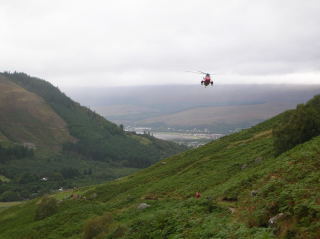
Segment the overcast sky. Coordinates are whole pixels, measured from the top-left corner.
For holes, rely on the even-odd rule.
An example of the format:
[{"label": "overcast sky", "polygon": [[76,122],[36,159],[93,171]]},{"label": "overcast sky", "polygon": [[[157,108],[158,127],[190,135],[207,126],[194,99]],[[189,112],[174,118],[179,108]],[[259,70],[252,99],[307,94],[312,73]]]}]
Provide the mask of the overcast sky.
[{"label": "overcast sky", "polygon": [[320,83],[320,0],[314,0],[100,0],[0,0],[0,71],[21,71],[47,80],[58,86],[99,86],[153,84],[198,84],[202,76],[184,71],[200,70],[216,73],[215,79],[218,84],[239,83]]}]

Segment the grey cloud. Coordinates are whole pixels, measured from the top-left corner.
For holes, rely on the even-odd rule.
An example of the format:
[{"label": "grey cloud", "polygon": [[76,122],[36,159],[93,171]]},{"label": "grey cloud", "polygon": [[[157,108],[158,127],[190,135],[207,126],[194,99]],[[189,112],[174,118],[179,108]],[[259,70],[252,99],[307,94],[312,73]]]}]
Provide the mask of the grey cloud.
[{"label": "grey cloud", "polygon": [[[249,79],[254,83],[269,81],[278,83],[280,78],[285,83],[292,82],[290,75],[299,83],[298,77],[306,76],[312,84],[320,74],[320,38],[319,22],[320,2],[315,0],[278,0],[231,0],[227,1],[197,0],[173,1],[143,0],[77,1],[73,0],[65,1],[33,0],[29,1],[3,0],[0,3],[0,27],[1,31],[0,44],[0,70],[15,70],[22,71],[45,78],[59,85],[116,84],[156,84],[179,83],[197,83],[197,76],[184,74],[184,70],[197,70],[214,71],[224,83],[242,83],[244,78]],[[306,83],[304,78],[300,83]]]}]

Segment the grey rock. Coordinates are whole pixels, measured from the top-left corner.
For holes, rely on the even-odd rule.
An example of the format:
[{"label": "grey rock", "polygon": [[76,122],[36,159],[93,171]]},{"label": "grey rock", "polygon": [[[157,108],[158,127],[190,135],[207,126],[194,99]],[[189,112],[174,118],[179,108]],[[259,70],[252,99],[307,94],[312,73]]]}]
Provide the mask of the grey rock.
[{"label": "grey rock", "polygon": [[259,163],[264,160],[263,159],[262,157],[257,157],[255,160],[256,163]]},{"label": "grey rock", "polygon": [[138,205],[137,208],[139,210],[143,210],[149,207],[150,207],[150,205],[146,203],[142,203]]},{"label": "grey rock", "polygon": [[35,150],[36,149],[36,145],[33,143],[29,142],[25,142],[21,144],[23,145],[23,146],[28,149]]},{"label": "grey rock", "polygon": [[247,164],[243,164],[241,167],[242,170],[246,168],[247,168]]},{"label": "grey rock", "polygon": [[234,214],[236,211],[236,209],[231,207],[228,208],[231,214]]},{"label": "grey rock", "polygon": [[278,221],[284,217],[285,215],[284,213],[280,213],[275,216],[270,218],[268,222],[270,227],[274,227],[276,226]]},{"label": "grey rock", "polygon": [[252,190],[250,194],[251,194],[252,198],[253,197],[257,196],[258,192],[257,190]]},{"label": "grey rock", "polygon": [[90,195],[90,199],[94,199],[97,198],[97,193],[94,193]]}]

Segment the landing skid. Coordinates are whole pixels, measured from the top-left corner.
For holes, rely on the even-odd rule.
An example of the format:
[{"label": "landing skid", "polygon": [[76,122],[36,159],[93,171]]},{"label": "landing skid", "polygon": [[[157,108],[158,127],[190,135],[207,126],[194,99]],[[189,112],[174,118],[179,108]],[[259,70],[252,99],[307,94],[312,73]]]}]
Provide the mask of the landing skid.
[{"label": "landing skid", "polygon": [[213,86],[213,82],[208,83],[208,82],[201,81],[201,85],[204,85],[206,87],[210,85]]}]

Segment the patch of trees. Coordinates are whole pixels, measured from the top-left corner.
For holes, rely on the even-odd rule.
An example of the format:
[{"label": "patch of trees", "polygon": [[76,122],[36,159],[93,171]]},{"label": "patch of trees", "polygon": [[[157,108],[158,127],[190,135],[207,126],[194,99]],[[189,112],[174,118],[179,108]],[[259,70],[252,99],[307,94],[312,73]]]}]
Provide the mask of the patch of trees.
[{"label": "patch of trees", "polygon": [[32,157],[34,155],[34,151],[33,150],[28,148],[21,145],[14,145],[8,146],[6,147],[0,144],[0,163],[2,163],[11,160],[24,158],[28,157]]},{"label": "patch of trees", "polygon": [[0,195],[0,201],[4,202],[17,201],[21,200],[21,196],[19,192],[13,191],[6,191]]},{"label": "patch of trees", "polygon": [[44,196],[41,201],[38,205],[36,211],[35,219],[37,220],[41,220],[50,216],[54,214],[58,211],[58,201],[53,197]]},{"label": "patch of trees", "polygon": [[40,177],[34,174],[28,173],[24,173],[24,174],[19,177],[18,176],[17,183],[22,184],[26,184],[34,182],[37,182],[40,178]]},{"label": "patch of trees", "polygon": [[275,153],[278,155],[286,151],[291,149],[297,145],[305,142],[311,139],[316,136],[320,135],[320,95],[317,95],[307,103],[298,105],[296,109],[285,113],[281,122],[273,129]]},{"label": "patch of trees", "polygon": [[61,175],[62,175],[64,179],[69,179],[79,177],[81,175],[78,169],[73,168],[69,167],[67,168],[65,168],[61,169]]},{"label": "patch of trees", "polygon": [[102,138],[98,140],[86,141],[80,140],[75,143],[68,143],[64,144],[63,149],[65,151],[71,151],[85,156],[86,158],[99,161],[110,162],[117,162],[126,167],[141,168],[147,167],[161,159],[181,151],[184,147],[170,142],[159,140],[151,136],[144,135],[143,137],[148,137],[151,143],[146,145],[141,143],[136,139],[132,137],[133,133],[128,133],[127,136],[115,136],[111,138]]},{"label": "patch of trees", "polygon": [[[62,187],[66,188],[70,188],[74,187],[74,182],[80,178],[86,175],[80,173],[78,169],[70,167],[66,167],[59,170],[49,173],[42,173],[39,175],[35,173],[31,173],[27,172],[20,175],[16,175],[6,171],[4,168],[0,169],[0,175],[6,175],[10,178],[10,182],[0,182],[0,201],[17,201],[29,199],[42,195],[46,193],[49,193]],[[92,169],[87,169],[85,174],[92,174]],[[44,177],[47,180],[43,180]]]},{"label": "patch of trees", "polygon": [[102,238],[102,237],[107,235],[110,230],[110,227],[113,221],[111,214],[107,213],[106,213],[101,216],[95,217],[90,219],[85,223],[83,231],[84,231],[83,238],[85,239]]}]

